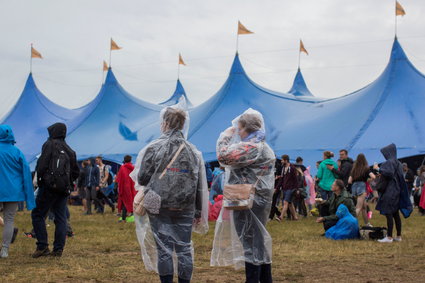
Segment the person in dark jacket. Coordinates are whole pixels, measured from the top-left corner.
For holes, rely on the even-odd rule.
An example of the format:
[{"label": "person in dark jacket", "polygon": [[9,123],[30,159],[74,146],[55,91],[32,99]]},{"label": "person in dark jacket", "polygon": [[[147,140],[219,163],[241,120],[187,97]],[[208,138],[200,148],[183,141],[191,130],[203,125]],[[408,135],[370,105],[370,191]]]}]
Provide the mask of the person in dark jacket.
[{"label": "person in dark jacket", "polygon": [[[403,202],[403,196],[408,195],[407,188],[403,173],[402,164],[397,159],[397,150],[395,144],[391,144],[381,149],[381,152],[386,160],[381,166],[375,165],[374,169],[378,170],[380,177],[380,184],[378,184],[378,192],[380,193],[376,208],[381,214],[386,216],[387,220],[387,229],[388,227],[387,237],[378,241],[382,243],[391,243],[394,241],[400,242],[401,240],[402,225],[399,210],[407,208],[408,204]],[[393,238],[393,230],[394,220],[397,232],[397,237]]]},{"label": "person in dark jacket", "polygon": [[101,209],[102,205],[101,206],[100,201],[97,197],[97,193],[100,189],[99,185],[100,183],[100,173],[99,169],[96,165],[94,160],[88,160],[88,165],[85,169],[86,183],[86,196],[87,210],[84,215],[91,215],[92,211],[91,207],[93,202],[98,213],[101,213]]},{"label": "person in dark jacket", "polygon": [[298,217],[296,213],[294,205],[292,201],[293,199],[293,195],[295,191],[298,187],[298,180],[297,176],[298,174],[295,166],[289,162],[290,159],[288,155],[282,155],[282,162],[283,166],[282,171],[278,185],[276,189],[281,192],[283,202],[283,206],[281,214],[279,218],[281,221],[289,209],[293,220],[298,220]]},{"label": "person in dark jacket", "polygon": [[[48,127],[49,138],[43,145],[41,154],[38,160],[36,167],[39,188],[36,200],[36,207],[32,212],[32,222],[37,241],[37,246],[36,250],[32,255],[33,258],[50,255],[58,257],[62,256],[62,254],[65,244],[67,229],[67,202],[69,193],[63,192],[59,192],[54,188],[58,185],[51,181],[52,177],[53,167],[54,159],[57,154],[64,153],[68,156],[68,161],[69,175],[65,176],[70,178],[69,183],[70,185],[79,177],[79,169],[76,158],[76,154],[68,145],[65,140],[67,129],[65,124],[61,123],[57,123]],[[45,221],[45,218],[49,210],[54,213],[55,233],[53,252],[51,254],[48,246],[48,238]]]},{"label": "person in dark jacket", "polygon": [[79,196],[81,198],[83,206],[83,211],[86,212],[87,210],[87,202],[86,197],[87,199],[86,192],[87,181],[86,172],[86,168],[88,165],[88,161],[86,160],[84,160],[81,165],[81,168],[77,183],[77,187]]},{"label": "person in dark jacket", "polygon": [[335,167],[331,165],[327,165],[328,169],[332,171],[336,176],[339,179],[343,180],[344,183],[346,187],[349,191],[350,193],[350,188],[348,182],[349,177],[353,166],[353,159],[351,159],[348,155],[348,151],[344,149],[343,149],[339,151],[340,156],[339,160],[341,164],[342,165],[338,168],[340,169],[333,168]]},{"label": "person in dark jacket", "polygon": [[337,223],[339,219],[337,213],[338,207],[342,204],[344,204],[352,215],[356,218],[356,209],[352,198],[345,188],[344,182],[342,180],[336,179],[332,186],[332,191],[333,193],[329,199],[325,202],[321,199],[316,200],[319,205],[321,212],[321,217],[317,218],[316,221],[318,223],[323,223],[325,231],[332,227]]}]

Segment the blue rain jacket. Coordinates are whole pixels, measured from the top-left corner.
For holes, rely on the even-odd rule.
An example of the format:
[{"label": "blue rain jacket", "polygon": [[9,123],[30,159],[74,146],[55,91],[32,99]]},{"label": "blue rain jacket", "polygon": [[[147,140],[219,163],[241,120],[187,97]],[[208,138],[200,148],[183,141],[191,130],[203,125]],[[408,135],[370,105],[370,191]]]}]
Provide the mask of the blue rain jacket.
[{"label": "blue rain jacket", "polygon": [[325,234],[326,238],[337,240],[352,239],[359,238],[359,226],[358,221],[349,211],[347,207],[342,203],[338,208],[336,214],[339,220],[336,225],[327,230]]},{"label": "blue rain jacket", "polygon": [[25,201],[28,210],[32,210],[35,206],[34,194],[31,173],[29,166],[23,154],[14,144],[16,143],[13,132],[10,126],[6,125],[0,125],[0,202],[16,202]]}]

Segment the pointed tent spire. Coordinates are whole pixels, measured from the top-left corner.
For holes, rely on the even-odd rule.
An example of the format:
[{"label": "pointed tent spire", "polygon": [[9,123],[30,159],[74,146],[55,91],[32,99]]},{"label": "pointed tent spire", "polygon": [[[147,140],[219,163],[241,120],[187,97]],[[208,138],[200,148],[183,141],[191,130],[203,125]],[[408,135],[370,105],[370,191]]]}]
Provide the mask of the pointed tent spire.
[{"label": "pointed tent spire", "polygon": [[105,84],[112,84],[117,83],[117,80],[110,66],[109,69],[108,69],[105,81]]},{"label": "pointed tent spire", "polygon": [[246,74],[241,63],[239,59],[239,55],[240,54],[236,53],[232,66],[230,72],[230,74]]},{"label": "pointed tent spire", "polygon": [[185,97],[188,107],[192,107],[193,106],[192,104],[187,97],[185,90],[179,79],[177,81],[176,88],[172,96],[167,100],[159,104],[162,105],[168,106],[172,105],[177,104],[182,96]]},{"label": "pointed tent spire", "polygon": [[293,83],[292,87],[289,92],[289,93],[294,95],[295,96],[313,96],[306,84],[300,69],[299,67]]},{"label": "pointed tent spire", "polygon": [[406,55],[397,38],[396,36],[392,47],[390,61],[397,60],[408,60],[407,56]]}]

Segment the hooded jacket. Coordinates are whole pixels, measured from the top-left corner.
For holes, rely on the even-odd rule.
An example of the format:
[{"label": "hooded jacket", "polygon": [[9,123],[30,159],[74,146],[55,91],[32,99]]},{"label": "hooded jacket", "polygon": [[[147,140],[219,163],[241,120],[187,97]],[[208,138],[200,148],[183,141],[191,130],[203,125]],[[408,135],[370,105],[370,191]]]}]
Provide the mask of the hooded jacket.
[{"label": "hooded jacket", "polygon": [[53,157],[53,153],[55,148],[55,144],[56,144],[65,150],[68,155],[70,159],[70,179],[71,184],[78,178],[79,174],[79,169],[76,158],[76,153],[69,147],[65,141],[67,130],[66,125],[62,123],[56,123],[48,127],[49,138],[47,140],[43,145],[41,154],[37,162],[36,168],[39,184],[43,185],[44,180],[46,175],[49,174],[49,166]]},{"label": "hooded jacket", "polygon": [[359,237],[359,226],[357,218],[355,218],[344,204],[338,206],[336,214],[339,220],[336,224],[326,231],[325,235],[326,237],[334,240],[355,239]]},{"label": "hooded jacket", "polygon": [[405,214],[409,210],[411,211],[412,207],[411,203],[408,199],[407,185],[405,181],[401,162],[397,160],[397,150],[395,144],[391,144],[381,149],[381,152],[386,160],[381,166],[379,172],[386,180],[386,186],[380,196],[376,208],[383,215],[393,214],[399,210],[402,210],[404,216],[407,217],[411,213]]},{"label": "hooded jacket", "polygon": [[0,198],[0,202],[15,202],[26,201],[27,209],[30,210],[35,207],[34,193],[33,188],[31,172],[28,164],[22,152],[15,146],[15,140],[13,132],[10,126],[6,125],[0,125]]},{"label": "hooded jacket", "polygon": [[322,189],[327,191],[331,191],[332,184],[333,184],[336,178],[335,177],[334,173],[330,170],[328,169],[326,165],[333,165],[335,169],[339,169],[337,164],[334,160],[330,159],[324,159],[320,164],[318,171],[317,176],[320,180],[319,185]]},{"label": "hooded jacket", "polygon": [[134,169],[134,165],[130,162],[124,164],[120,167],[119,171],[116,177],[116,181],[118,184],[118,210],[121,211],[123,205],[125,206],[127,211],[131,213],[133,212],[133,204],[134,198],[137,193],[135,189],[135,185],[134,181],[130,178],[130,174]]}]

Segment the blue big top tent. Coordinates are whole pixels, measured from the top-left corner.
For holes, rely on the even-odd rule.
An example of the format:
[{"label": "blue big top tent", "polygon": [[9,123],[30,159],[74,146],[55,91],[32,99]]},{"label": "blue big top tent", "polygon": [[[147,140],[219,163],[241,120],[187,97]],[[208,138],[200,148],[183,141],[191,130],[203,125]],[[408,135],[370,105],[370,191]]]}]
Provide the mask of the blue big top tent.
[{"label": "blue big top tent", "polygon": [[[310,96],[308,89],[298,82],[304,81],[299,71],[292,89],[297,95],[274,92],[259,86],[248,77],[242,66],[238,55],[236,55],[228,78],[220,90],[207,101],[189,111],[191,123],[188,139],[203,152],[206,161],[216,160],[216,141],[220,133],[231,125],[231,121],[250,107],[259,111],[263,114],[266,125],[267,139],[277,155],[288,154],[294,159],[301,155],[307,165],[312,165],[318,160],[322,160],[322,151],[327,150],[337,151],[344,148],[348,149],[353,157],[360,152],[365,153],[370,161],[383,161],[379,148],[393,142],[398,146],[400,158],[425,153],[425,144],[424,140],[425,124],[420,122],[419,116],[425,107],[425,78],[409,61],[396,38],[393,45],[389,62],[382,74],[371,84],[353,93],[334,99],[321,99]],[[139,148],[143,147],[146,143],[159,136],[159,124],[152,124],[141,130]]]},{"label": "blue big top tent", "polygon": [[45,142],[48,136],[47,127],[56,122],[62,122],[66,124],[68,129],[68,133],[72,132],[96,106],[99,101],[99,96],[83,107],[76,109],[68,109],[58,105],[48,99],[37,87],[34,81],[32,74],[30,73],[26,82],[25,86],[19,99],[15,105],[2,121],[2,124],[7,124],[11,126],[14,132],[18,146],[24,154],[28,162],[31,163],[36,160],[37,156],[41,151],[42,144]]}]

